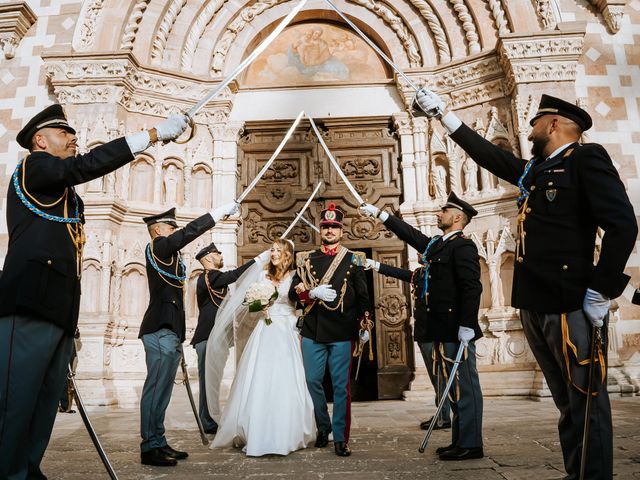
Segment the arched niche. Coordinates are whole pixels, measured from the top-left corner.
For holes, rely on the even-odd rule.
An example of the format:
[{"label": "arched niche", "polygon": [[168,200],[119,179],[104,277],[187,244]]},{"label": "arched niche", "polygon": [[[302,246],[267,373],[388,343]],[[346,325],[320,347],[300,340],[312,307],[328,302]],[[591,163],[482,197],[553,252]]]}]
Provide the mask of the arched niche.
[{"label": "arched niche", "polygon": [[[387,66],[373,49],[367,44],[350,28],[336,22],[330,22],[320,19],[311,19],[287,27],[250,66],[241,78],[241,85],[248,88],[254,88],[338,84],[358,84],[387,83],[392,77]],[[255,45],[251,45],[246,51],[252,51]],[[262,38],[257,37],[254,44]]]},{"label": "arched niche", "polygon": [[442,153],[436,153],[433,158],[433,170],[432,174],[435,191],[435,198],[446,198],[448,194],[451,190],[451,186],[450,182],[451,176],[449,160],[446,154]]},{"label": "arched niche", "polygon": [[213,184],[212,172],[209,166],[201,163],[195,165],[192,170],[191,177],[191,206],[206,209],[212,208]]},{"label": "arched niche", "polygon": [[129,177],[129,200],[152,203],[153,202],[154,182],[155,178],[154,163],[152,159],[146,156],[140,155],[131,163]]},{"label": "arched niche", "polygon": [[173,158],[168,158],[163,162],[162,169],[162,202],[166,205],[175,205],[182,206],[184,203],[184,181],[183,164],[179,159]]},{"label": "arched niche", "polygon": [[121,315],[130,319],[129,326],[134,326],[137,328],[140,324],[149,300],[145,268],[140,264],[129,264],[123,269],[122,284],[120,295]]},{"label": "arched niche", "polygon": [[99,304],[101,296],[101,273],[100,262],[95,259],[85,259],[83,263],[83,269],[81,283],[80,312],[84,314],[87,313],[96,313],[101,309]]}]

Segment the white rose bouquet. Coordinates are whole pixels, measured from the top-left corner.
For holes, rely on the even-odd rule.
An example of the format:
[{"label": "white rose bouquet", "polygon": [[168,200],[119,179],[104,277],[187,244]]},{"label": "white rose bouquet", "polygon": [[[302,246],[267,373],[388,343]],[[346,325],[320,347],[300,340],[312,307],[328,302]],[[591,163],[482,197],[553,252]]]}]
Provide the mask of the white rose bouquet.
[{"label": "white rose bouquet", "polygon": [[[270,283],[255,283],[249,287],[245,295],[244,304],[248,305],[249,311],[252,312],[257,312],[264,311],[272,305],[278,297],[278,292],[274,285]],[[266,325],[270,325],[272,322],[270,318],[266,316],[265,321]]]}]

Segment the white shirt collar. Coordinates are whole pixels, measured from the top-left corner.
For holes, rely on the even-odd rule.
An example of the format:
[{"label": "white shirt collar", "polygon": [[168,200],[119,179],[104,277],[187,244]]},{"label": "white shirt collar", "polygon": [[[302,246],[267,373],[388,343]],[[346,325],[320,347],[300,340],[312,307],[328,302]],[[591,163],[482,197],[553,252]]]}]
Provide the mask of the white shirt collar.
[{"label": "white shirt collar", "polygon": [[546,158],[548,159],[552,158],[558,154],[563,150],[574,143],[576,142],[570,142],[566,144],[565,144],[558,148],[550,155]]},{"label": "white shirt collar", "polygon": [[448,233],[442,237],[442,240],[445,241],[452,236],[457,233],[462,232],[462,230],[457,230]]}]

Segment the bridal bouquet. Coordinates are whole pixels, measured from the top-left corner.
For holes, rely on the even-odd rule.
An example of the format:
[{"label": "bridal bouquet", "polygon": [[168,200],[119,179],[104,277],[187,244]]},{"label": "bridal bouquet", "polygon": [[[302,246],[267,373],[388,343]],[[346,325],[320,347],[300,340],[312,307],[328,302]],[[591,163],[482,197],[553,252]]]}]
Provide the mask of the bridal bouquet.
[{"label": "bridal bouquet", "polygon": [[[245,295],[244,304],[248,305],[249,311],[252,312],[257,312],[266,310],[272,305],[278,297],[278,290],[270,283],[255,283],[249,287]],[[266,325],[270,325],[272,322],[270,318],[266,317],[265,320]]]}]

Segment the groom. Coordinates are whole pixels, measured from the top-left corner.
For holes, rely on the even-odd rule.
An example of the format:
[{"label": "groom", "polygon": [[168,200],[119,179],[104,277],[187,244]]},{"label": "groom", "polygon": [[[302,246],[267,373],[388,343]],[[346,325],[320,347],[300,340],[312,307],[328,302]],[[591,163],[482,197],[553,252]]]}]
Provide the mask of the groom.
[{"label": "groom", "polygon": [[[314,412],[318,430],[315,446],[321,448],[327,446],[329,433],[333,432],[335,453],[339,456],[348,456],[352,454],[348,445],[350,426],[350,371],[353,345],[358,335],[359,319],[363,318],[370,305],[367,283],[363,266],[367,260],[363,253],[353,252],[340,245],[343,234],[343,212],[332,203],[321,212],[320,233],[322,244],[319,250],[298,253],[296,257],[296,274],[292,281],[289,296],[293,301],[298,301],[305,307],[301,332],[303,360],[307,384],[314,406]],[[323,385],[322,385],[328,361],[334,394],[333,423],[329,415]]]}]

